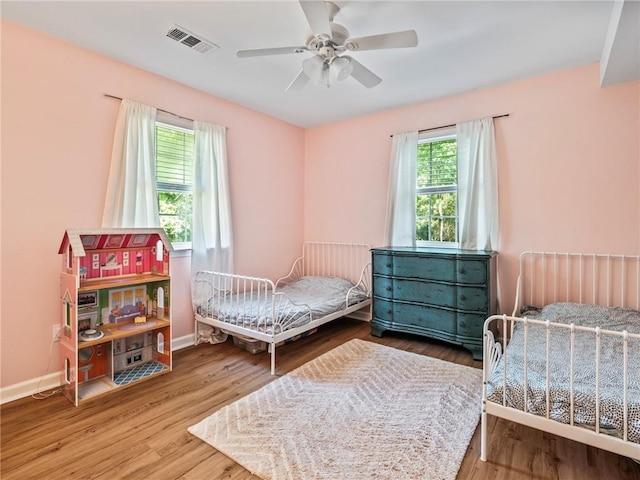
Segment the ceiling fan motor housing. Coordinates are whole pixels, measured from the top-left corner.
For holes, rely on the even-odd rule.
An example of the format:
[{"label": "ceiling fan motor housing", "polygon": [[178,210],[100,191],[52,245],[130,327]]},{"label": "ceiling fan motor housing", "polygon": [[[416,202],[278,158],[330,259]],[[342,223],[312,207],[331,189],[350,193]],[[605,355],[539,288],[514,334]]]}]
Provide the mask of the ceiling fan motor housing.
[{"label": "ceiling fan motor housing", "polygon": [[336,56],[335,54],[335,50],[333,47],[326,45],[328,46],[323,46],[318,49],[317,51],[318,53],[323,59],[328,60]]},{"label": "ceiling fan motor housing", "polygon": [[[340,51],[345,49],[343,45],[349,34],[346,28],[336,23],[330,23],[331,31],[331,36],[330,38],[323,34],[310,37],[307,42],[307,46],[309,50],[314,51],[323,56],[327,55],[330,57],[334,56],[334,51],[336,50]],[[324,49],[331,48],[331,51],[327,50],[323,50]]]}]

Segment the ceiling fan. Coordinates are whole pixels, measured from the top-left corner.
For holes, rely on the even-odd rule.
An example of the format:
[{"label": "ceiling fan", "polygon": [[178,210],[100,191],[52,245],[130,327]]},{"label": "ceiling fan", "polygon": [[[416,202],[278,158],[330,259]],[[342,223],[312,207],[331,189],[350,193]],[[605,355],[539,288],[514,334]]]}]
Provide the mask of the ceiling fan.
[{"label": "ceiling fan", "polygon": [[312,36],[308,38],[305,45],[297,46],[238,50],[236,55],[240,58],[309,52],[314,55],[302,61],[302,69],[287,87],[285,91],[299,91],[311,80],[316,84],[329,87],[332,74],[339,82],[351,76],[367,88],[372,88],[383,80],[351,56],[343,53],[369,50],[414,47],[419,43],[415,30],[410,30],[352,38],[345,27],[332,21],[341,8],[331,1],[299,0],[305,16],[311,28]]}]

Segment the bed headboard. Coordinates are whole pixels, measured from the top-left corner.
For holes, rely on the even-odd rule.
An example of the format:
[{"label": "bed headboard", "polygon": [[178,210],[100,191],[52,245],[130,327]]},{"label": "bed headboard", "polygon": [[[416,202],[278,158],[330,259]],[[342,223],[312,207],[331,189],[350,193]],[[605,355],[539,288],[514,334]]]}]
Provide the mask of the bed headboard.
[{"label": "bed headboard", "polygon": [[515,304],[513,314],[517,315],[522,306],[531,305],[540,306],[556,302],[569,302],[626,307],[640,309],[640,255],[625,255],[541,252],[528,251],[521,254]]},{"label": "bed headboard", "polygon": [[355,284],[362,282],[365,289],[370,291],[371,279],[370,265],[371,259],[370,246],[366,244],[352,243],[317,242],[304,242],[302,256],[297,259],[289,275],[279,280],[276,284],[283,280],[305,276],[325,276],[346,278]]}]

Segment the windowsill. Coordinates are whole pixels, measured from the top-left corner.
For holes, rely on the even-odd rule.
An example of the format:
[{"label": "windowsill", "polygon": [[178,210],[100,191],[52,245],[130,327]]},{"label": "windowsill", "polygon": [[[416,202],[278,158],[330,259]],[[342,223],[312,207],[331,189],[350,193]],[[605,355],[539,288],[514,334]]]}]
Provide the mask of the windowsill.
[{"label": "windowsill", "polygon": [[459,249],[459,243],[455,242],[438,242],[420,241],[416,241],[416,246],[419,247],[442,248]]},{"label": "windowsill", "polygon": [[173,246],[174,250],[171,254],[172,258],[178,258],[191,256],[192,250],[190,242],[186,242],[182,243],[174,243]]}]

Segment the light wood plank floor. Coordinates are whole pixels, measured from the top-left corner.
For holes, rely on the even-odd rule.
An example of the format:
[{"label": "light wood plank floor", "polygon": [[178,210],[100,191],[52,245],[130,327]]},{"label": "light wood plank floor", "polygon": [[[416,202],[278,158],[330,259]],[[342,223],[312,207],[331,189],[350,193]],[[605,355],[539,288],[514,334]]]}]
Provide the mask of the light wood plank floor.
[{"label": "light wood plank floor", "polygon": [[[20,479],[185,479],[257,479],[239,465],[187,432],[186,428],[220,408],[272,381],[267,353],[253,355],[233,345],[230,340],[224,345],[199,345],[176,352],[174,356],[174,371],[96,399],[75,408],[59,395],[43,400],[27,398],[5,404],[1,409],[1,478],[5,480]],[[471,442],[458,476],[458,480],[475,479],[545,480],[556,479],[640,479],[640,465],[623,457],[492,417],[489,427],[489,462],[479,461],[479,426]],[[389,334],[380,339],[370,336],[368,324],[353,320],[341,319],[321,328],[318,333],[278,349],[278,372],[283,374],[352,338],[359,338],[442,359],[479,368],[482,363],[473,361],[467,350],[409,335]]]}]

